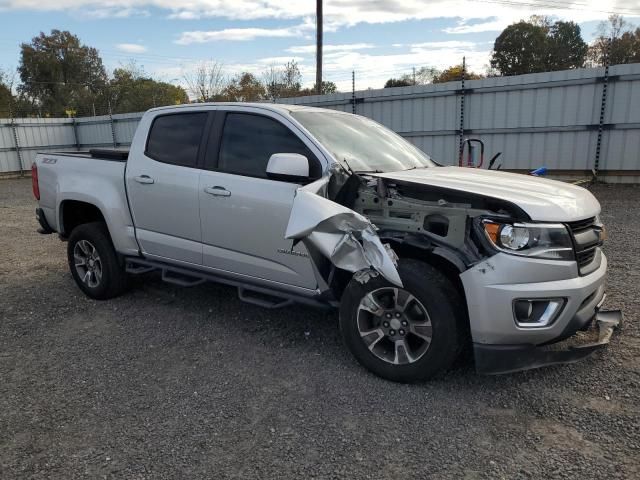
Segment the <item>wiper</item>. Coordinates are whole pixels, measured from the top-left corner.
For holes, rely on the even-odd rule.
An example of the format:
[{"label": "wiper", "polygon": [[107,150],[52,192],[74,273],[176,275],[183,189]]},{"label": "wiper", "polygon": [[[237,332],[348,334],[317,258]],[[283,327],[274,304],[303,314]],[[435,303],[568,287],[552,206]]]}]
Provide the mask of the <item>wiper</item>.
[{"label": "wiper", "polygon": [[343,157],[343,161],[348,168],[349,169],[349,173],[353,174],[372,173],[384,173],[384,172],[378,169],[370,170],[355,170],[351,167],[346,158]]}]

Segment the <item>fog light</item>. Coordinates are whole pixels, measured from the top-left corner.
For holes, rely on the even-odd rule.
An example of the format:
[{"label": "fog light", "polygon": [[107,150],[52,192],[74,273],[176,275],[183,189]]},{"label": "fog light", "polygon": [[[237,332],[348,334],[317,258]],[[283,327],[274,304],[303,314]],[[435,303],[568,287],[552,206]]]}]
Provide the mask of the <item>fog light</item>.
[{"label": "fog light", "polygon": [[513,308],[514,318],[517,326],[524,328],[528,328],[545,327],[551,325],[559,315],[565,302],[565,298],[552,298],[550,299],[518,299],[513,302]]}]

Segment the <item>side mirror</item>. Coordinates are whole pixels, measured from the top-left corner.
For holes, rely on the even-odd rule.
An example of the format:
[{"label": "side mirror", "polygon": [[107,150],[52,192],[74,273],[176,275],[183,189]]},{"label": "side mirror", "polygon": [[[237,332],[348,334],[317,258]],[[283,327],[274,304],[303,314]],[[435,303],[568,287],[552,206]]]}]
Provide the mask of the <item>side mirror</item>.
[{"label": "side mirror", "polygon": [[266,170],[267,177],[271,179],[285,181],[304,181],[309,179],[309,163],[307,158],[303,155],[295,153],[274,153],[270,158]]}]

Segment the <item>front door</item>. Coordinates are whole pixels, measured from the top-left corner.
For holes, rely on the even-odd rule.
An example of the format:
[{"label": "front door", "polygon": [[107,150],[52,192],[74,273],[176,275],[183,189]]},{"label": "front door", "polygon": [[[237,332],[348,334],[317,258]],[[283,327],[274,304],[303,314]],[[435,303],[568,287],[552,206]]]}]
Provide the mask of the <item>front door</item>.
[{"label": "front door", "polygon": [[266,179],[266,166],[271,155],[275,153],[301,153],[309,159],[312,175],[319,176],[321,168],[315,156],[302,140],[285,125],[273,117],[248,113],[233,112],[221,113],[221,132],[215,171],[202,170],[199,189],[204,265],[218,269],[306,288],[317,288],[312,263],[302,242],[292,248],[292,241],[284,238],[295,192],[299,184]]}]

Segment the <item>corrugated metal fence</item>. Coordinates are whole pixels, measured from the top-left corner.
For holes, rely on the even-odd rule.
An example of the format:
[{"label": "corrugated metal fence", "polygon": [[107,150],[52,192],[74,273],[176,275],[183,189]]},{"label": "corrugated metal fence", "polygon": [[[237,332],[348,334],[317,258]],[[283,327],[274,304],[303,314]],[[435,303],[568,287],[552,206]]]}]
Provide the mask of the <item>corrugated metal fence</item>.
[{"label": "corrugated metal fence", "polygon": [[[459,158],[460,138],[473,137],[482,139],[487,147],[486,158],[501,150],[503,169],[532,169],[543,165],[554,170],[581,172],[595,168],[612,175],[637,175],[640,168],[640,63],[606,68],[572,70],[508,77],[498,77],[472,81],[365,91],[284,99],[279,102],[315,106],[357,113],[371,118],[393,129],[444,164],[456,164]],[[95,146],[125,146],[130,144],[141,113],[74,119],[30,119],[0,120],[0,172],[13,172],[28,169],[37,151],[86,149]]]},{"label": "corrugated metal fence", "polygon": [[116,115],[79,118],[46,118],[0,119],[0,173],[9,172],[17,172],[30,169],[31,164],[38,152],[79,150],[98,147],[129,146],[142,113],[117,114]]},{"label": "corrugated metal fence", "polygon": [[384,124],[408,139],[440,163],[455,164],[459,157],[461,125],[464,137],[477,137],[485,142],[488,156],[501,151],[503,167],[510,169],[532,169],[543,165],[556,170],[584,171],[594,168],[622,174],[640,169],[640,64],[611,66],[606,73],[605,68],[583,69],[466,81],[463,90],[462,82],[386,89],[287,99],[281,102],[307,105],[358,113]]}]

